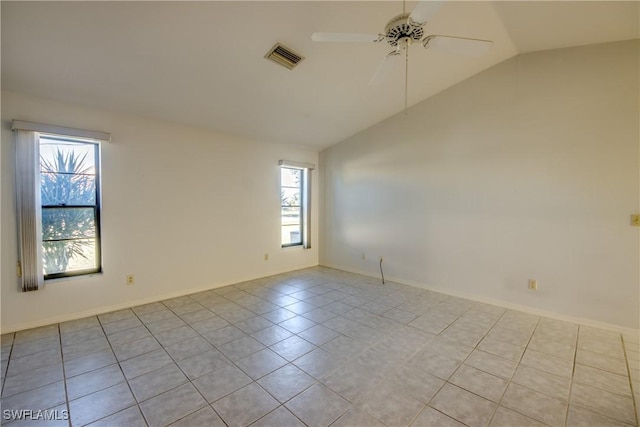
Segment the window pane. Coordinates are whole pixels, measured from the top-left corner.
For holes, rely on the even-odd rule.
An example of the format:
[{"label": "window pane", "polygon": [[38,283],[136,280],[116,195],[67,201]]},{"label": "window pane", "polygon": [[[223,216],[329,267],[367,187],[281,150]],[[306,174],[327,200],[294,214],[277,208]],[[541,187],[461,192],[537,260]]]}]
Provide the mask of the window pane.
[{"label": "window pane", "polygon": [[95,212],[93,208],[47,208],[42,210],[43,241],[66,239],[76,239],[96,236],[96,229]]},{"label": "window pane", "polygon": [[44,275],[56,277],[100,271],[100,264],[98,209],[99,182],[98,177],[98,144],[76,139],[61,139],[43,134],[40,138],[40,168],[41,186],[43,255]]},{"label": "window pane", "polygon": [[40,137],[40,144],[41,172],[57,172],[79,174],[95,174],[95,145],[90,143],[62,141]]},{"label": "window pane", "polygon": [[44,274],[46,275],[77,271],[78,270],[97,269],[96,254],[96,239],[83,239],[83,240],[48,242],[43,242],[43,260]]},{"label": "window pane", "polygon": [[281,211],[282,222],[281,220],[282,225],[301,225],[301,208],[283,207]]},{"label": "window pane", "polygon": [[96,188],[95,183],[96,179],[95,175],[77,175],[45,172],[41,172],[41,201],[42,205],[96,205]]},{"label": "window pane", "polygon": [[282,206],[300,206],[301,204],[300,190],[295,188],[281,188],[281,202]]},{"label": "window pane", "polygon": [[281,186],[288,187],[299,187],[301,179],[301,170],[297,169],[281,168]]},{"label": "window pane", "polygon": [[282,227],[282,245],[298,244],[302,243],[302,239],[300,227],[299,225],[287,225]]}]

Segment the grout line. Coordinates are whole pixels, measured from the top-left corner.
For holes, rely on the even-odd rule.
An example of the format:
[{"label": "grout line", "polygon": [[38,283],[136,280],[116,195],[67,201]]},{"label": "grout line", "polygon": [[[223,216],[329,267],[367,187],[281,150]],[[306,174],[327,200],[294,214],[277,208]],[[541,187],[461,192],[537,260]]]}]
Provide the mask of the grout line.
[{"label": "grout line", "polygon": [[[534,336],[535,332],[539,325],[541,317],[539,315],[535,327],[534,327],[521,355],[520,356],[511,375],[507,381],[507,384],[499,400],[498,401],[490,420],[489,419],[489,424],[492,422],[498,409],[501,405],[507,390],[511,384],[514,376],[517,371],[530,343]],[[516,410],[505,406],[507,408],[511,410],[529,418],[534,419],[528,415],[523,414]],[[505,312],[501,318],[504,317],[509,310],[505,310]]]},{"label": "grout line", "polygon": [[627,354],[626,347],[626,343],[623,336],[621,335],[623,350],[625,358],[625,362],[627,370],[629,385],[631,393],[634,412],[635,422],[637,427],[639,425],[638,412],[638,408],[639,402],[636,401],[636,394],[633,385],[631,374],[630,366]]},{"label": "grout line", "polygon": [[69,396],[68,398],[67,381],[64,360],[64,354],[62,350],[62,333],[60,329],[60,325],[58,322],[57,326],[58,330],[58,334],[60,345],[60,352],[62,369],[63,379],[62,379],[65,392],[65,406],[67,410],[68,417],[67,421],[67,425],[70,427],[71,425],[71,414]]},{"label": "grout line", "polygon": [[579,341],[581,325],[578,325],[578,330],[576,334],[575,343],[575,349],[573,357],[573,361],[571,377],[569,387],[569,393],[567,401],[567,406],[565,414],[565,426],[568,422],[569,412],[571,404],[572,391],[573,389],[575,372],[577,360],[578,342]]}]

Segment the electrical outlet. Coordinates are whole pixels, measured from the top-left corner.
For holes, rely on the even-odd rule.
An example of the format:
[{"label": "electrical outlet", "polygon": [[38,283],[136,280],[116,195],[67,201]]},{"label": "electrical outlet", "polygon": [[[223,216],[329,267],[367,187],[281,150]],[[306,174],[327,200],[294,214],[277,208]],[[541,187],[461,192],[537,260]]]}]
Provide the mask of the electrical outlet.
[{"label": "electrical outlet", "polygon": [[631,225],[634,226],[640,227],[640,214],[632,214],[631,217]]},{"label": "electrical outlet", "polygon": [[379,262],[383,262],[383,256],[379,256]]},{"label": "electrical outlet", "polygon": [[127,275],[126,280],[127,285],[134,285],[135,283],[135,277],[132,273],[131,275]]},{"label": "electrical outlet", "polygon": [[269,259],[269,255],[270,254],[266,253],[264,255],[264,261],[268,261]]},{"label": "electrical outlet", "polygon": [[529,279],[528,284],[529,291],[530,290],[535,291],[538,289],[537,280],[533,279]]}]

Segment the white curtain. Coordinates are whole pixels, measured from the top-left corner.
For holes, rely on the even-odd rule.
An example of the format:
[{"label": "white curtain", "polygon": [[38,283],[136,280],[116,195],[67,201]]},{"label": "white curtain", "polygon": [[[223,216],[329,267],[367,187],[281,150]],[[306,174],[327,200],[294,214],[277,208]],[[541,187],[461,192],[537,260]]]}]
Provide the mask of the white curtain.
[{"label": "white curtain", "polygon": [[41,208],[39,136],[37,132],[25,130],[15,130],[16,136],[16,179],[19,243],[19,253],[22,272],[21,280],[22,290],[26,292],[40,289],[44,283],[42,253],[42,212]]}]

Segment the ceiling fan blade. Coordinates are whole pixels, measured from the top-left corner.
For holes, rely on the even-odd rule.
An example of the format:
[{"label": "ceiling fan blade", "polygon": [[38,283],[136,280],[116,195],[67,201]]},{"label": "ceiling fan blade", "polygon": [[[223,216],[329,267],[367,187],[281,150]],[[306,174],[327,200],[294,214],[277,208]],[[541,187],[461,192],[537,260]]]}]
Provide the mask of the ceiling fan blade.
[{"label": "ceiling fan blade", "polygon": [[440,8],[444,3],[444,1],[421,0],[414,8],[410,15],[410,20],[415,23],[423,25],[427,22],[433,18]]},{"label": "ceiling fan blade", "polygon": [[336,33],[318,32],[314,32],[311,37],[313,41],[318,42],[375,42],[379,41],[385,37],[378,34],[346,33]]},{"label": "ceiling fan blade", "polygon": [[480,56],[489,51],[493,44],[493,41],[457,37],[434,35],[429,35],[423,41],[423,46],[428,49],[434,49],[447,52],[475,56]]},{"label": "ceiling fan blade", "polygon": [[383,82],[387,77],[396,65],[402,59],[401,51],[393,51],[387,55],[379,65],[376,71],[372,77],[369,83],[371,85],[377,85]]}]

